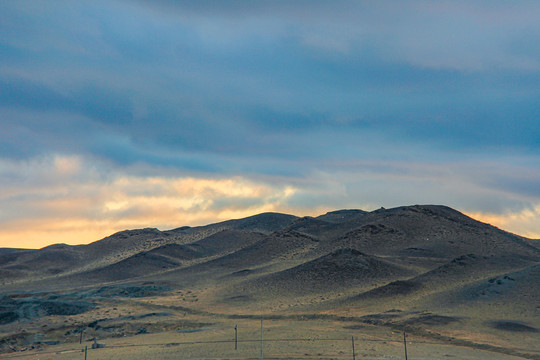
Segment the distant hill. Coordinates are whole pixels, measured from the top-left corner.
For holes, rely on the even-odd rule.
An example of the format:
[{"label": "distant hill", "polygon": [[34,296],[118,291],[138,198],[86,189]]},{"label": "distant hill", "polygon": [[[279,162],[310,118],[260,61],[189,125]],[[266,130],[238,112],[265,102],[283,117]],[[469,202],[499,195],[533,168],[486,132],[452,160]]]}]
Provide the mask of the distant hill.
[{"label": "distant hill", "polygon": [[244,293],[244,304],[254,300],[277,298],[281,296],[302,298],[320,296],[334,299],[327,306],[354,306],[358,304],[389,304],[398,296],[406,296],[407,302],[435,300],[444,293],[446,298],[476,297],[485,282],[491,278],[517,272],[521,282],[536,281],[537,271],[525,271],[536,267],[540,260],[539,242],[512,234],[473,219],[451,208],[434,205],[413,205],[367,212],[360,210],[338,210],[316,217],[300,217],[276,213],[265,213],[245,218],[196,227],[185,226],[164,232],[153,228],[122,231],[88,245],[71,246],[63,244],[53,245],[37,250],[0,249],[0,278],[4,289],[40,288],[45,289],[84,286],[113,282],[159,281],[186,286],[211,286],[215,288],[215,302],[225,302],[236,293]]}]

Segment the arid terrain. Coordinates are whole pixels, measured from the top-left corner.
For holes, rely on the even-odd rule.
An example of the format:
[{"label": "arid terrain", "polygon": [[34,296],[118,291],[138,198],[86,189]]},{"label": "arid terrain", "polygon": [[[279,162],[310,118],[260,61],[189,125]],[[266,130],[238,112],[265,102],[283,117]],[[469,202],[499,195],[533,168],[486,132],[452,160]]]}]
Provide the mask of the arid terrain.
[{"label": "arid terrain", "polygon": [[[256,359],[260,357],[260,326],[263,321],[264,358],[295,359],[353,359],[352,342],[355,338],[355,358],[378,359],[404,358],[403,332],[407,334],[408,359],[540,359],[540,241],[524,238],[477,221],[445,206],[416,205],[368,212],[357,210],[339,210],[316,217],[303,217],[274,213],[265,213],[242,219],[197,227],[185,226],[164,232],[154,229],[126,230],[87,245],[52,245],[38,250],[0,249],[0,358],[84,359],[82,350],[97,338],[106,348],[88,350],[88,359]],[[235,326],[239,342],[235,350]]]}]

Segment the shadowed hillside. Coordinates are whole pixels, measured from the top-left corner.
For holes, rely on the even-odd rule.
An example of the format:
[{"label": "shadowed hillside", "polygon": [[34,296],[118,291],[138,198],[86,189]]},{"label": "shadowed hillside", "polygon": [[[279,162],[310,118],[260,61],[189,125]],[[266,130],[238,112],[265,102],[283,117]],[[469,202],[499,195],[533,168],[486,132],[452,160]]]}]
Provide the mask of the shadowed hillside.
[{"label": "shadowed hillside", "polygon": [[339,249],[329,254],[293,267],[254,279],[246,283],[239,283],[238,288],[255,289],[254,293],[259,297],[275,293],[291,296],[308,294],[312,293],[321,294],[344,291],[348,288],[354,288],[373,287],[374,283],[392,280],[412,275],[412,271],[375,256],[365,254],[353,249]]}]

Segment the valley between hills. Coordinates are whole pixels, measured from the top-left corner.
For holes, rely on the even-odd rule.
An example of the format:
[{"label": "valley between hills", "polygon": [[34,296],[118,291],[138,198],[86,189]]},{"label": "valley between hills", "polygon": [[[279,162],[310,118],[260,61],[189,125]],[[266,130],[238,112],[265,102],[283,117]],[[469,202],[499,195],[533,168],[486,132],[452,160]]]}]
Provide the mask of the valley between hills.
[{"label": "valley between hills", "polygon": [[[105,348],[89,350],[88,359],[259,359],[260,321],[265,321],[265,358],[288,359],[352,359],[351,338],[356,338],[355,357],[369,359],[403,359],[403,332],[408,335],[410,359],[540,359],[540,240],[527,239],[475,220],[449,207],[434,205],[413,205],[367,212],[360,210],[338,210],[316,217],[300,217],[276,213],[265,213],[242,219],[195,227],[185,226],[165,231],[152,228],[122,231],[88,245],[53,245],[37,250],[0,248],[0,358],[82,359],[81,349],[92,344],[94,337],[105,344]],[[234,349],[235,325],[240,341]]]}]

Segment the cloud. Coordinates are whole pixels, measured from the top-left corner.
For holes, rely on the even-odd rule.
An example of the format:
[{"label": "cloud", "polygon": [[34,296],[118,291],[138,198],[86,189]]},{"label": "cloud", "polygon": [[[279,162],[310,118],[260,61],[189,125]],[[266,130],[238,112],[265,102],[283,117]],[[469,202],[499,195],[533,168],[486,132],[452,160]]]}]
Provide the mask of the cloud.
[{"label": "cloud", "polygon": [[513,213],[498,214],[479,212],[474,212],[466,213],[470,216],[481,221],[495,225],[500,228],[532,239],[536,239],[540,240],[540,228],[538,225],[538,220],[540,217],[540,203],[537,203],[533,208],[525,209],[521,211]]},{"label": "cloud", "polygon": [[[183,225],[176,220],[197,224],[272,209],[305,215],[343,207],[375,208],[414,203],[443,203],[471,213],[494,214],[519,214],[536,208],[538,201],[540,130],[538,123],[540,26],[537,20],[540,7],[536,2],[394,1],[166,1],[118,0],[106,2],[79,1],[66,6],[65,1],[22,1],[0,3],[0,195],[0,222],[14,231],[37,231],[30,238],[51,238],[57,223],[60,235],[80,229],[90,241],[92,223],[106,234],[119,228],[149,226],[171,227]],[[233,197],[220,190],[225,188],[237,191]]]},{"label": "cloud", "polygon": [[346,0],[342,1],[259,1],[255,2],[241,1],[227,2],[226,6],[218,1],[137,1],[144,7],[156,10],[162,19],[177,17],[194,27],[208,42],[230,44],[235,40],[253,37],[275,37],[292,36],[308,47],[345,55],[368,49],[387,59],[407,62],[412,65],[438,69],[445,68],[460,70],[486,70],[492,68],[515,68],[538,71],[540,67],[537,45],[540,34],[536,15],[540,10],[540,6],[532,1],[517,1],[512,3],[483,1],[473,3],[465,1],[403,1],[375,2]]},{"label": "cloud", "polygon": [[248,216],[260,212],[278,210],[297,190],[292,186],[258,182],[242,177],[197,178],[188,176],[151,176],[129,175],[114,170],[103,164],[98,168],[88,163],[88,159],[72,156],[57,155],[34,159],[29,162],[0,161],[0,199],[1,247],[44,246],[49,243],[64,241],[71,243],[86,243],[126,228],[155,227],[166,229],[186,225],[200,225],[231,218]]},{"label": "cloud", "polygon": [[299,215],[315,215],[341,208],[361,208],[366,210],[420,203],[445,204],[519,234],[534,236],[540,232],[538,225],[540,196],[531,196],[528,188],[500,187],[498,183],[484,184],[484,178],[512,169],[518,174],[522,171],[514,164],[503,169],[477,163],[443,164],[426,162],[372,161],[350,161],[345,167],[343,163],[330,162],[318,165],[320,169],[301,176],[286,176],[266,175],[259,173],[227,176],[203,174],[197,176],[187,175],[178,170],[142,167],[119,168],[92,158],[58,154],[24,160],[0,160],[0,247],[38,247],[57,242],[87,243],[124,229],[150,227],[168,229],[186,225],[199,225],[271,211],[291,213]]},{"label": "cloud", "polygon": [[[502,3],[430,2],[398,2],[382,3],[347,1],[281,2],[233,2],[225,6],[214,2],[116,1],[105,5],[83,1],[67,8],[53,1],[44,6],[26,2],[3,5],[5,22],[0,26],[7,55],[0,60],[0,103],[3,117],[14,126],[1,139],[13,156],[32,156],[46,149],[108,158],[121,164],[137,162],[181,164],[171,153],[247,154],[256,153],[280,159],[292,153],[318,153],[316,144],[307,144],[312,133],[326,144],[333,139],[321,137],[318,131],[345,137],[351,133],[361,138],[374,132],[385,133],[388,140],[429,143],[432,148],[464,148],[479,151],[497,146],[519,147],[524,151],[537,151],[540,128],[536,125],[539,72],[532,66],[520,68],[524,56],[533,64],[540,30],[532,15],[537,5],[520,1],[510,7]],[[24,137],[27,144],[13,146]],[[213,164],[203,164],[210,172]],[[36,143],[34,152],[28,143]]]}]

